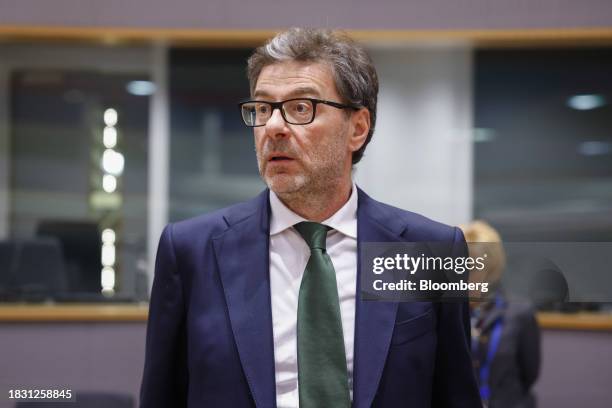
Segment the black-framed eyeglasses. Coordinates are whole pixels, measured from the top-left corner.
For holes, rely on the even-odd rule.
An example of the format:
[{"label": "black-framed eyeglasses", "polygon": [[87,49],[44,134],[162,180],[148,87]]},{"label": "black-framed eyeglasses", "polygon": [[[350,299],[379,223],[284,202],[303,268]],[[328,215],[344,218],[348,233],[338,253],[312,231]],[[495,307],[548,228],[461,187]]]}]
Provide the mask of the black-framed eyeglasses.
[{"label": "black-framed eyeglasses", "polygon": [[241,115],[245,124],[250,127],[264,126],[272,115],[275,109],[279,109],[283,118],[287,123],[295,125],[305,125],[313,122],[316,115],[316,108],[318,104],[323,104],[340,109],[349,109],[358,110],[360,107],[346,105],[332,101],[309,98],[296,98],[278,102],[274,102],[255,100],[246,101],[239,104]]}]

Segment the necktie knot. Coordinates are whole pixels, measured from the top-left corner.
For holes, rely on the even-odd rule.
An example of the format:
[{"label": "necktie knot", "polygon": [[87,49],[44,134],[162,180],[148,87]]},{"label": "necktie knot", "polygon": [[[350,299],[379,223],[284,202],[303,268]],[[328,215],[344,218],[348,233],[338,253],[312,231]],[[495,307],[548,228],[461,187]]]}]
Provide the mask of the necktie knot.
[{"label": "necktie knot", "polygon": [[302,237],[307,244],[311,250],[313,249],[317,249],[326,250],[326,241],[327,231],[331,229],[331,228],[322,224],[314,222],[301,222],[293,226]]}]

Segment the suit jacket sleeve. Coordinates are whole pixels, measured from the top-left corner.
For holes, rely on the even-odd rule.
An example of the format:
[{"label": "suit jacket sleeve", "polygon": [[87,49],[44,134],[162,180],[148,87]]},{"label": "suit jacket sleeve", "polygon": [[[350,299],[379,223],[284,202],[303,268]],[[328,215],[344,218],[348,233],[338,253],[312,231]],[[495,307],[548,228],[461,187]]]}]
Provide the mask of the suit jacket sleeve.
[{"label": "suit jacket sleeve", "polygon": [[140,395],[140,408],[185,407],[187,398],[187,374],[186,351],[185,312],[183,286],[177,265],[172,235],[172,224],[168,224],[163,232],[159,244],[155,266],[155,273],[150,302],[146,339],[145,362]]},{"label": "suit jacket sleeve", "polygon": [[[471,337],[469,315],[469,306],[467,300],[454,302],[441,302],[437,304],[438,310],[438,344],[436,356],[436,366],[434,378],[432,401],[432,407],[439,408],[478,408],[482,406],[471,360]],[[453,256],[467,256],[467,247],[462,232],[456,227],[453,246]]]}]

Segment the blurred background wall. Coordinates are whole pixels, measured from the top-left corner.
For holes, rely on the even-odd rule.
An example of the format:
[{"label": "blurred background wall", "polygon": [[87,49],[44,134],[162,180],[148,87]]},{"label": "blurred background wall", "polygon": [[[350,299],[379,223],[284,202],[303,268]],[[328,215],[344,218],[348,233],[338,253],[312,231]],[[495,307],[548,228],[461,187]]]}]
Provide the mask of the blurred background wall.
[{"label": "blurred background wall", "polygon": [[52,3],[24,0],[19,2],[2,1],[0,22],[4,25],[22,25],[76,27],[138,27],[161,28],[228,29],[274,29],[292,26],[338,27],[369,30],[392,29],[408,30],[427,29],[443,30],[452,29],[501,29],[545,28],[610,27],[610,5],[606,1],[586,0],[578,3],[567,0],[521,0],[514,2],[475,0],[460,0],[451,2],[442,0],[423,2],[412,0],[401,2],[387,1],[379,2],[339,0],[334,2],[315,1],[307,3],[295,1],[284,3],[282,8],[277,3],[269,0],[246,4],[238,0],[212,0],[204,3],[193,0],[182,0],[169,7],[167,3],[160,0],[148,1],[143,0],[98,2],[93,0],[59,0]]},{"label": "blurred background wall", "polygon": [[[252,197],[264,187],[257,174],[251,132],[242,125],[235,104],[249,95],[244,62],[253,49],[280,29],[292,26],[344,28],[367,45],[377,66],[381,84],[377,131],[354,175],[357,183],[375,198],[453,225],[485,218],[509,241],[612,241],[612,41],[612,3],[608,1],[382,1],[291,2],[187,1],[18,1],[0,1],[0,300],[7,302],[0,307],[0,407],[15,406],[4,397],[9,387],[65,385],[81,390],[118,392],[137,397],[143,360],[146,305],[158,237],[165,224]],[[540,407],[610,407],[612,371],[604,357],[612,351],[612,321],[607,303],[593,301],[571,306],[592,311],[571,321],[544,324],[542,373],[536,387]]]}]

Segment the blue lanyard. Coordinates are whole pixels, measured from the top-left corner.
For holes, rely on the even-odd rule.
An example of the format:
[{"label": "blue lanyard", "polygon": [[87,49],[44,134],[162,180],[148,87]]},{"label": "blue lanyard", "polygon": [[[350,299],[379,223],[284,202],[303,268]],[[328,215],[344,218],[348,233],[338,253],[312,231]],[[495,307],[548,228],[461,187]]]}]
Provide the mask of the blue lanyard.
[{"label": "blue lanyard", "polygon": [[[494,324],[489,341],[486,358],[480,368],[479,376],[480,382],[480,394],[482,399],[486,401],[490,400],[490,395],[489,378],[491,365],[500,343],[503,325],[503,320],[501,316]],[[495,301],[495,307],[502,307],[503,305],[501,298],[497,297]]]}]

